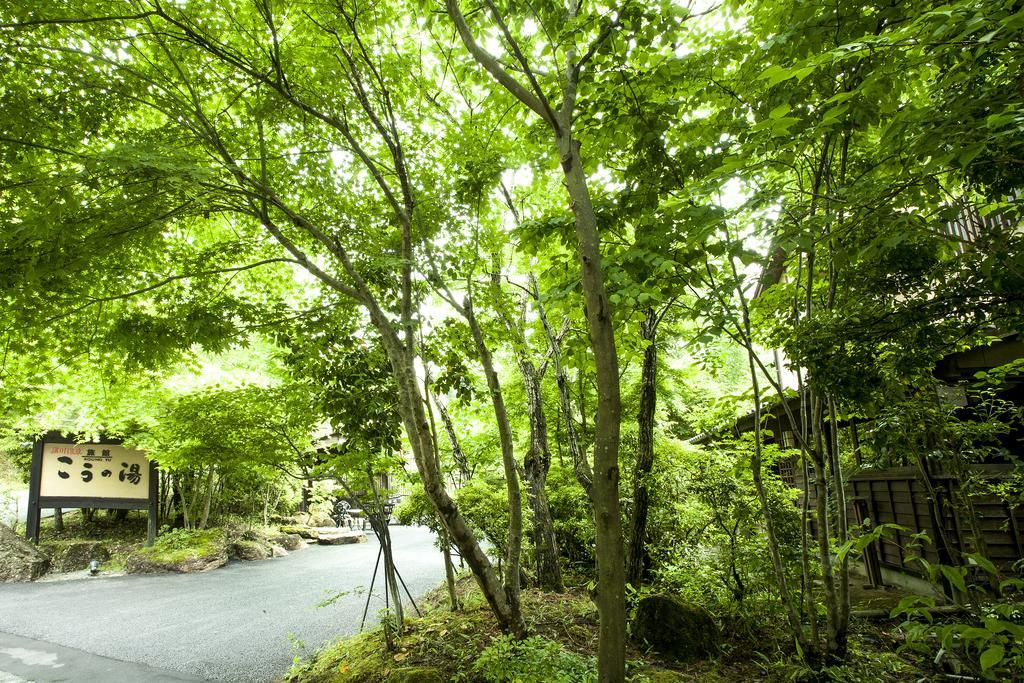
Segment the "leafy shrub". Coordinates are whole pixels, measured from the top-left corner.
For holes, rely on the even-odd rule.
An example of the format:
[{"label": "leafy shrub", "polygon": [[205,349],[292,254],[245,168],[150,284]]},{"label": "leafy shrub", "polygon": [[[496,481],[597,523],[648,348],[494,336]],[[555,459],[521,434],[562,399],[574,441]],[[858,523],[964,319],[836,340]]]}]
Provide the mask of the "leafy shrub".
[{"label": "leafy shrub", "polygon": [[595,532],[591,510],[585,493],[569,466],[563,467],[554,462],[548,476],[546,490],[553,523],[561,554],[572,563],[590,566],[594,564],[594,554]]},{"label": "leafy shrub", "polygon": [[[663,464],[652,473],[652,506],[649,527],[649,551],[655,569],[655,588],[682,596],[686,601],[704,607],[725,620],[726,631],[742,630],[754,633],[778,615],[775,579],[763,527],[764,518],[748,466],[752,444],[744,440],[725,442],[698,451],[666,438],[657,443]],[[765,449],[765,483],[784,561],[793,578],[799,576],[800,517],[790,489],[770,472],[770,463],[782,454],[773,446]]]},{"label": "leafy shrub", "polygon": [[[496,476],[478,476],[456,492],[455,498],[461,512],[477,534],[489,544],[494,555],[499,557],[504,556],[508,545],[507,540],[509,525],[509,505],[504,481]],[[524,540],[530,538],[528,530],[524,528]]]},{"label": "leafy shrub", "polygon": [[426,526],[437,533],[440,529],[434,506],[428,498],[422,485],[417,483],[394,509],[393,514],[395,520],[402,525],[417,525]]},{"label": "leafy shrub", "polygon": [[[1024,614],[1018,601],[1024,586],[1024,580],[1015,577],[999,581],[1000,573],[990,561],[978,554],[964,554],[997,583],[999,596],[996,600],[975,606],[975,613],[962,618],[950,618],[936,623],[931,612],[935,605],[935,598],[923,596],[907,596],[892,612],[892,616],[905,615],[901,628],[906,635],[906,648],[928,656],[934,662],[954,671],[956,675],[968,673],[977,680],[1024,680]],[[933,565],[917,557],[930,579],[937,584],[940,575],[962,594],[981,595],[980,587],[968,585],[968,569],[963,566]]]},{"label": "leafy shrub", "polygon": [[536,635],[521,641],[506,635],[494,639],[488,647],[483,650],[473,666],[473,671],[489,683],[589,683],[596,680],[596,660],[565,651],[559,644]]}]

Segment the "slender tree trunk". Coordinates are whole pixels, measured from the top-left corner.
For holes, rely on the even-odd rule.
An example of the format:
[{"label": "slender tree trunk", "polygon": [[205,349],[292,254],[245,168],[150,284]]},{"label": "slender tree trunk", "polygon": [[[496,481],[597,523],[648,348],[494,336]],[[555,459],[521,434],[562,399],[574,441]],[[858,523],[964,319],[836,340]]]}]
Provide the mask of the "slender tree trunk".
[{"label": "slender tree trunk", "polygon": [[569,387],[569,380],[562,361],[561,344],[551,325],[544,307],[540,300],[536,278],[530,273],[530,284],[540,320],[547,336],[556,374],[556,382],[558,389],[561,412],[564,418],[567,445],[572,459],[574,474],[586,493],[588,501],[592,502],[593,473],[589,465],[577,432],[573,416],[572,403]]},{"label": "slender tree trunk", "polygon": [[301,497],[297,512],[302,513],[307,513],[310,511],[311,493],[313,486],[313,481],[310,479],[304,479],[301,485]]},{"label": "slender tree trunk", "polygon": [[[461,451],[461,446],[445,407],[432,393],[430,387],[432,383],[428,366],[424,378],[423,387],[426,410],[430,426],[431,442],[439,470],[440,469],[439,446],[436,425],[431,405],[436,404],[445,421],[448,437],[454,451]],[[458,598],[454,567],[451,558],[451,539],[444,520],[440,515],[436,513],[436,518],[438,522],[441,548],[445,568],[446,584],[448,590],[451,611],[458,611],[460,607]],[[465,474],[468,478],[468,466]],[[419,333],[422,339],[422,328]]]},{"label": "slender tree trunk", "polygon": [[533,533],[537,565],[537,580],[542,590],[557,592],[564,590],[559,563],[559,551],[546,493],[546,479],[550,466],[551,457],[548,445],[546,418],[542,400],[540,382],[534,367],[527,359],[520,359],[520,368],[527,396],[527,409],[529,417],[531,440],[529,448],[524,460],[524,474],[528,487],[528,498],[534,518]]},{"label": "slender tree trunk", "polygon": [[[754,439],[754,452],[751,459],[751,469],[753,481],[764,519],[765,528],[772,564],[776,577],[780,599],[786,614],[791,633],[803,650],[806,656],[814,658],[816,650],[816,646],[808,641],[798,616],[789,588],[781,553],[774,519],[763,478],[762,462],[761,403],[753,348],[748,346],[747,351],[749,368],[752,380],[755,406],[754,417],[755,432]],[[749,324],[746,311],[744,311],[744,326],[749,334]]]},{"label": "slender tree trunk", "polygon": [[[738,332],[747,356],[754,401],[754,450],[751,460],[751,474],[764,519],[767,541],[781,601],[787,618],[791,634],[804,653],[804,659],[812,661],[817,658],[817,643],[808,640],[798,614],[798,605],[794,603],[782,558],[775,522],[764,481],[762,467],[762,407],[758,374],[759,363],[754,350],[749,308],[740,277],[734,261],[729,261],[736,284],[736,291],[740,305],[741,319]],[[791,424],[795,421],[790,414]],[[780,400],[786,401],[784,394]]]},{"label": "slender tree trunk", "polygon": [[381,334],[399,391],[399,410],[427,496],[434,506],[460,552],[460,556],[470,568],[501,629],[525,637],[526,627],[521,614],[516,618],[511,610],[507,596],[492,564],[453,500],[445,489],[436,451],[433,447],[432,436],[417,378],[412,354],[404,348],[381,310],[370,302],[368,308],[376,328]]},{"label": "slender tree trunk", "polygon": [[[798,389],[800,397],[800,434],[801,461],[803,474],[803,491],[801,503],[801,569],[807,617],[810,625],[810,638],[817,648],[820,641],[819,627],[810,558],[809,540],[811,535],[809,508],[809,488],[811,484],[810,455],[807,445],[809,443],[810,419],[808,401],[808,391],[803,381],[802,375],[798,372]],[[785,401],[784,394],[779,400]]]},{"label": "slender tree trunk", "polygon": [[54,508],[54,532],[64,532],[64,524],[63,513],[62,508]]},{"label": "slender tree trunk", "polygon": [[[830,463],[832,475],[832,485],[835,501],[838,531],[838,542],[840,546],[846,543],[849,537],[847,505],[838,441],[838,421],[834,402],[830,399],[828,405],[829,415]],[[836,649],[834,655],[840,659],[846,659],[850,608],[849,581],[849,554],[840,561],[838,579],[836,640]]]},{"label": "slender tree trunk", "polygon": [[264,496],[263,515],[262,513],[263,523],[264,528],[269,525],[269,512],[270,504],[271,484],[268,482]]},{"label": "slender tree trunk", "polygon": [[640,402],[637,416],[638,436],[637,460],[634,472],[633,493],[633,511],[630,523],[626,560],[626,580],[635,587],[641,584],[646,562],[645,542],[649,503],[649,492],[648,481],[654,464],[654,433],[657,391],[657,349],[656,338],[658,321],[656,311],[649,307],[645,312],[645,319],[641,326],[641,338],[648,343],[645,349],[641,375]]},{"label": "slender tree trunk", "polygon": [[452,449],[452,455],[459,470],[460,480],[461,485],[467,483],[472,475],[467,458],[463,450],[450,415],[446,407],[443,402],[435,400],[442,423]]},{"label": "slender tree trunk", "polygon": [[810,452],[814,468],[815,512],[816,530],[818,545],[818,558],[821,567],[823,590],[825,596],[828,637],[826,645],[826,654],[830,656],[840,650],[840,630],[837,587],[830,542],[831,527],[827,509],[829,496],[828,475],[825,458],[822,424],[822,400],[812,389],[811,394],[811,423],[813,447]]},{"label": "slender tree trunk", "polygon": [[502,309],[502,294],[496,273],[492,278],[492,285],[499,312],[509,333],[514,339],[515,355],[518,368],[523,381],[530,435],[529,445],[523,463],[523,471],[527,484],[528,499],[533,517],[533,536],[538,584],[543,590],[558,592],[563,590],[557,541],[546,495],[546,481],[551,461],[546,418],[541,388],[541,373],[527,353],[527,341],[523,329],[524,323],[516,321]]},{"label": "slender tree trunk", "polygon": [[460,603],[458,597],[454,565],[452,561],[450,548],[451,542],[447,529],[443,521],[439,516],[440,535],[440,539],[445,566],[446,582],[449,596],[451,611],[459,611],[460,607]]},{"label": "slender tree trunk", "polygon": [[177,486],[175,487],[178,493],[182,512],[183,524],[183,528],[190,529],[190,523],[189,506],[186,500],[184,481],[179,481]]},{"label": "slender tree trunk", "polygon": [[520,600],[521,584],[520,574],[522,539],[522,502],[511,429],[500,383],[490,351],[483,336],[483,332],[475,315],[472,298],[467,296],[463,304],[462,312],[471,330],[488,385],[499,434],[509,507],[509,523],[505,572],[505,590],[507,594],[511,617],[514,622],[522,621]]},{"label": "slender tree trunk", "polygon": [[596,601],[600,617],[598,656],[599,680],[603,683],[617,683],[625,680],[625,649],[626,627],[624,546],[619,496],[619,453],[621,405],[618,362],[611,308],[605,289],[596,216],[592,203],[580,154],[580,144],[571,134],[573,93],[566,98],[565,114],[561,121],[561,132],[556,134],[556,145],[558,150],[575,223],[581,269],[581,279],[597,381],[597,406],[595,421],[592,498],[594,509],[598,584]]},{"label": "slender tree trunk", "polygon": [[210,512],[214,485],[214,468],[211,464],[207,476],[203,509],[202,517],[199,523],[199,529],[205,529],[208,521]]}]

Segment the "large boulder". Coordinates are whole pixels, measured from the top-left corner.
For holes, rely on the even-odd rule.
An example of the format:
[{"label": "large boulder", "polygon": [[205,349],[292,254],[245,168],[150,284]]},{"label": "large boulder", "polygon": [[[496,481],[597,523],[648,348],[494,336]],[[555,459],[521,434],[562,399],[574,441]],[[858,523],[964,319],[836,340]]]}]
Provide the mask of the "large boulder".
[{"label": "large boulder", "polygon": [[210,529],[166,540],[162,536],[154,546],[143,548],[128,556],[126,563],[126,573],[149,573],[170,572],[189,573],[207,571],[223,566],[229,559],[228,545],[223,529]]},{"label": "large boulder", "polygon": [[272,547],[259,541],[244,539],[238,539],[231,544],[229,556],[233,559],[245,560],[249,561],[266,559],[270,557],[272,553]]},{"label": "large boulder", "polygon": [[317,543],[321,545],[342,545],[368,542],[366,534],[360,532],[344,530],[336,530],[318,529],[319,533]]},{"label": "large boulder", "polygon": [[435,668],[423,666],[409,667],[396,670],[386,679],[387,683],[443,683],[447,680],[439,670]]},{"label": "large boulder", "polygon": [[25,540],[4,524],[0,523],[0,582],[31,581],[41,577],[49,569],[50,559],[48,555],[31,543]]},{"label": "large boulder", "polygon": [[656,594],[641,599],[637,606],[636,615],[632,624],[632,636],[639,644],[649,646],[658,652],[681,662],[690,661],[707,657],[715,651],[719,638],[718,628],[710,614],[702,608],[688,604],[673,596]]},{"label": "large boulder", "polygon": [[284,533],[272,536],[268,540],[273,544],[279,546],[289,551],[298,550],[306,546],[306,543],[300,535],[296,534],[289,534]]},{"label": "large boulder", "polygon": [[314,512],[309,515],[306,523],[310,526],[317,527],[331,526],[332,527],[336,525],[335,521],[329,514],[322,512]]},{"label": "large boulder", "polygon": [[50,552],[51,560],[51,571],[58,572],[73,572],[87,569],[92,560],[107,561],[110,557],[110,552],[102,542],[83,540],[75,541],[56,541],[46,544],[46,549]]},{"label": "large boulder", "polygon": [[303,539],[316,540],[319,536],[318,530],[314,528],[304,525],[283,525],[280,527],[282,534],[293,534],[298,536]]}]

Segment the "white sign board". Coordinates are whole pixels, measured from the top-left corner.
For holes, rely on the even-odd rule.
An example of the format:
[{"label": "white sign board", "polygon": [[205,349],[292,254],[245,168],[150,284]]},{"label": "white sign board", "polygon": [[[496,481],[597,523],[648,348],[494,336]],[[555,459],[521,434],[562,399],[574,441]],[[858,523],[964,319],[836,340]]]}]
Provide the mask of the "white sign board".
[{"label": "white sign board", "polygon": [[85,443],[79,444],[43,443],[39,497],[77,497],[148,500],[149,494],[150,464],[144,452],[112,444]]}]

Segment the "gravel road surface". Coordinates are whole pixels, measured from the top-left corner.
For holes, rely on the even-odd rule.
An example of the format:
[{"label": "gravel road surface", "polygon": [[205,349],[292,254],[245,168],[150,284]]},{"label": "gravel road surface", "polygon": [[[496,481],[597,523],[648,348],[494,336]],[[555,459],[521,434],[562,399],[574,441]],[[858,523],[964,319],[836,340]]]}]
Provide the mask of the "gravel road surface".
[{"label": "gravel road surface", "polygon": [[[253,562],[236,562],[204,574],[139,575],[51,582],[0,585],[0,632],[76,650],[204,680],[269,681],[285,673],[296,653],[304,658],[337,636],[357,633],[379,546],[371,531],[368,543],[339,546],[311,546],[282,558]],[[415,598],[444,580],[443,562],[429,531],[420,527],[391,527],[397,568]],[[32,680],[78,680],[63,666],[49,678],[44,667]],[[383,588],[378,575],[368,623],[383,606]],[[348,592],[328,607],[316,607],[325,597],[340,591]],[[0,681],[5,672],[0,658]]]}]

